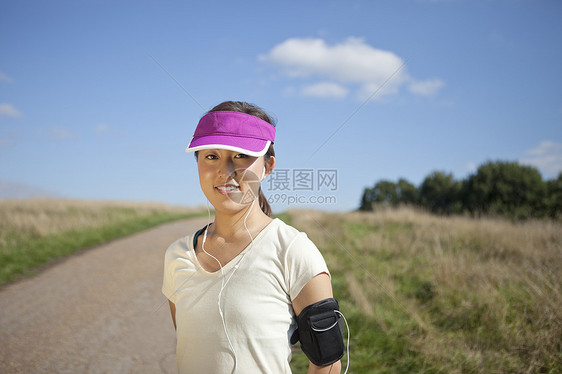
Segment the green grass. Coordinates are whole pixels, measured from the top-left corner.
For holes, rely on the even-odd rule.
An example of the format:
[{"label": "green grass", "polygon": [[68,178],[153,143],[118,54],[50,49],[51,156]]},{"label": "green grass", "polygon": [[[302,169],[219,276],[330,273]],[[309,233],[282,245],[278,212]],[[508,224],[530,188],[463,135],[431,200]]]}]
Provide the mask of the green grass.
[{"label": "green grass", "polygon": [[[406,209],[364,213],[332,214],[317,212],[286,212],[275,216],[307,233],[323,254],[331,271],[334,293],[348,321],[351,333],[350,350],[351,358],[350,373],[562,373],[562,223],[543,221],[516,223],[495,219],[444,218]],[[0,284],[33,274],[40,268],[57,258],[170,221],[207,213],[161,206],[123,203],[71,202],[0,202]],[[301,351],[293,355],[291,366],[295,373],[307,372],[308,360]],[[347,356],[341,361],[344,369]]]},{"label": "green grass", "polygon": [[287,224],[290,225],[292,224],[292,218],[290,214],[285,212],[281,212],[283,213],[275,214],[274,213],[274,218],[278,218]]},{"label": "green grass", "polygon": [[[520,223],[498,220],[435,217],[422,212],[401,209],[380,212],[339,214],[291,212],[293,225],[301,231],[305,231],[322,252],[331,271],[334,294],[347,318],[351,332],[351,373],[562,373],[562,224],[548,221]],[[308,359],[301,353],[296,353],[291,366],[295,373],[305,372]],[[347,363],[344,356],[342,367]]]},{"label": "green grass", "polygon": [[[13,202],[7,203],[1,206],[4,219],[0,226],[0,286],[24,276],[32,276],[41,267],[57,259],[73,253],[78,250],[99,245],[108,241],[142,231],[160,224],[180,219],[201,215],[202,213],[160,205],[156,206],[136,205],[129,203],[105,203],[80,205],[76,202],[67,203],[63,201],[62,206],[52,206],[53,202],[42,203],[32,206],[27,203],[18,204]],[[82,220],[77,224],[71,223]]]}]

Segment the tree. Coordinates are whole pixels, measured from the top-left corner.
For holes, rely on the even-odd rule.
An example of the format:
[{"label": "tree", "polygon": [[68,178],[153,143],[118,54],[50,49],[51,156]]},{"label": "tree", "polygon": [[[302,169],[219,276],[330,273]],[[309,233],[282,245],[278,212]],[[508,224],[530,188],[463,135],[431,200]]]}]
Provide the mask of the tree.
[{"label": "tree", "polygon": [[385,205],[391,205],[395,206],[398,204],[398,200],[397,185],[393,182],[386,180],[381,180],[375,184],[373,194],[373,201],[377,203],[381,203]]},{"label": "tree", "polygon": [[459,194],[461,186],[459,182],[455,181],[451,173],[447,174],[443,172],[435,171],[425,178],[420,187],[420,191],[419,192],[421,205],[429,209],[435,213],[443,213],[448,214],[460,212],[462,207],[459,198]]},{"label": "tree", "polygon": [[473,214],[489,214],[502,215],[514,218],[547,217],[558,219],[562,218],[562,171],[556,179],[544,182],[538,170],[531,166],[520,165],[516,162],[489,161],[478,168],[476,172],[461,182],[454,180],[453,174],[436,171],[427,176],[418,189],[402,177],[397,183],[386,180],[380,180],[371,188],[366,188],[361,199],[360,210],[373,210],[374,203],[396,206],[400,204],[410,204],[419,205],[428,209],[435,213],[445,214],[458,213],[468,211]]},{"label": "tree", "polygon": [[373,202],[373,198],[374,188],[365,188],[361,199],[361,203],[359,209],[359,210],[364,211],[372,211],[373,209],[373,205],[372,207]]},{"label": "tree", "polygon": [[396,206],[401,203],[408,204],[416,204],[418,201],[418,191],[415,186],[404,179],[399,179],[398,183],[386,180],[380,180],[371,188],[365,188],[361,199],[361,203],[359,209],[365,211],[373,210],[373,204],[377,203],[379,204]]},{"label": "tree", "polygon": [[545,214],[549,217],[556,219],[562,218],[562,172],[560,172],[557,179],[550,180],[546,182],[546,186],[547,190],[545,201]]},{"label": "tree", "polygon": [[397,188],[398,202],[404,204],[413,205],[418,203],[418,199],[419,193],[417,188],[413,184],[402,178],[397,182]]},{"label": "tree", "polygon": [[480,214],[496,214],[505,215],[515,218],[536,217],[544,215],[544,204],[546,193],[546,185],[537,169],[530,166],[520,165],[516,162],[488,162],[480,166],[475,174],[469,176],[463,188],[464,204],[470,212]]}]

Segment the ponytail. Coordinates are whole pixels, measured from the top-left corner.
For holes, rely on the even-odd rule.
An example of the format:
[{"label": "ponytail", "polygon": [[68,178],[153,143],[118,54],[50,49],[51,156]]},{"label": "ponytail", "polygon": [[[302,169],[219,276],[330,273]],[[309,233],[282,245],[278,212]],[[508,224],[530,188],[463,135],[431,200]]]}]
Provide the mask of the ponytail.
[{"label": "ponytail", "polygon": [[[273,218],[273,216],[271,208],[267,199],[263,193],[260,183],[259,194],[259,201],[260,207],[265,214],[271,218]],[[264,156],[266,162],[269,161],[269,160],[272,156],[275,157],[275,152],[273,146],[274,145],[270,145],[268,149],[268,150]]]},{"label": "ponytail", "polygon": [[273,216],[271,208],[267,199],[263,193],[263,192],[260,185],[258,200],[260,207],[263,212],[264,213],[271,218],[273,218]]}]

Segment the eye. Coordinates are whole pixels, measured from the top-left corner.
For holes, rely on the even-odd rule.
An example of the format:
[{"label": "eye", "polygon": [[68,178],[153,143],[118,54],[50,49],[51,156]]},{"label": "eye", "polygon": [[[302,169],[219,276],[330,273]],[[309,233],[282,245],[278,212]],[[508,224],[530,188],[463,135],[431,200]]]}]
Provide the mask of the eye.
[{"label": "eye", "polygon": [[234,157],[237,158],[246,158],[249,156],[245,154],[240,154],[242,153],[238,154]]},{"label": "eye", "polygon": [[217,159],[217,156],[215,154],[209,153],[211,154],[207,154],[205,157],[205,159],[214,160],[212,159]]}]

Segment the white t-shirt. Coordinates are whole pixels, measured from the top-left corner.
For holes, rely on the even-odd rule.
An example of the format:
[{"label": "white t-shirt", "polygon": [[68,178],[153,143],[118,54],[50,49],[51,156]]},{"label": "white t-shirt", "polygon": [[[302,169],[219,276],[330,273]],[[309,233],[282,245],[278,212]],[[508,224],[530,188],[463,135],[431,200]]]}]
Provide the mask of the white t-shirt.
[{"label": "white t-shirt", "polygon": [[[296,326],[291,302],[311,279],[322,272],[329,273],[322,255],[305,233],[299,231],[276,218],[266,226],[240,254],[223,267],[225,287],[222,293],[221,304],[227,332],[236,353],[236,373],[291,373],[289,363],[291,359],[290,337]],[[218,297],[222,282],[221,270],[211,274],[201,267],[196,257],[193,245],[194,232],[177,240],[166,251],[162,292],[176,307],[177,341],[177,365],[180,373],[232,373],[234,368],[234,355],[230,347],[219,312]]]}]

